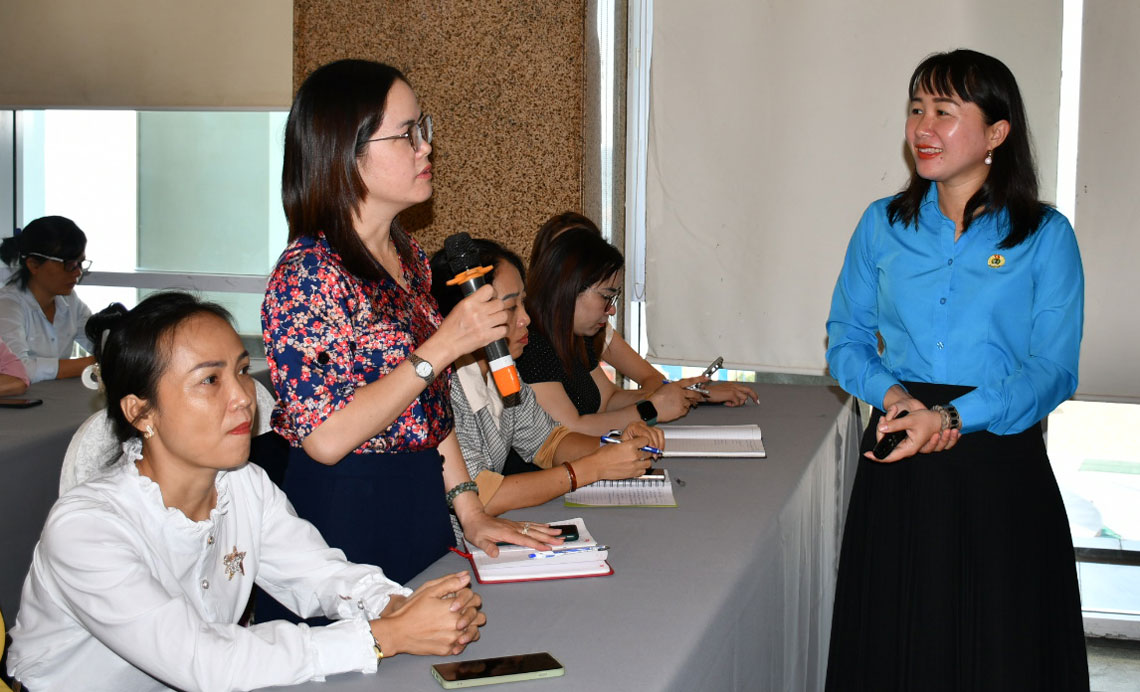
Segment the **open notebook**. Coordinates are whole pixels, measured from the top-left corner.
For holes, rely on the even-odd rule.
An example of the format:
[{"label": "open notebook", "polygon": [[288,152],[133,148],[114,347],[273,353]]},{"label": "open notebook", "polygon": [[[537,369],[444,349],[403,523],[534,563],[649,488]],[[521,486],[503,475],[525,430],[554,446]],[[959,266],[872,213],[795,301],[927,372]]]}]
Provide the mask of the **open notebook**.
[{"label": "open notebook", "polygon": [[665,434],[666,441],[664,457],[710,457],[729,458],[766,457],[760,427],[754,424],[738,425],[707,426],[695,425],[665,425],[660,428]]},{"label": "open notebook", "polygon": [[589,534],[581,517],[558,523],[573,523],[578,527],[579,537],[576,541],[568,541],[550,551],[537,551],[532,548],[515,545],[500,545],[498,557],[492,558],[479,548],[472,548],[470,554],[458,553],[470,559],[477,581],[481,583],[496,583],[604,576],[612,574],[613,570],[607,561],[608,548],[601,545]]},{"label": "open notebook", "polygon": [[622,480],[601,480],[564,495],[564,505],[570,507],[676,507],[677,503],[674,497],[669,472],[664,469],[665,478],[648,480],[638,478]]}]

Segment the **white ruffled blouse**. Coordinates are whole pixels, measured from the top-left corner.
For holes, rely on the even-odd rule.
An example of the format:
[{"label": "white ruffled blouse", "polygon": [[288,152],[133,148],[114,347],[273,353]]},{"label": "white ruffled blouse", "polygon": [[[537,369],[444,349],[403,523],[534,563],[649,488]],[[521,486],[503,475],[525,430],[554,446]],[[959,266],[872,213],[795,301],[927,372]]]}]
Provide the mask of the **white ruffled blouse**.
[{"label": "white ruffled blouse", "polygon": [[[411,592],[385,577],[380,567],[349,563],[341,550],[329,548],[313,525],[297,517],[283,493],[253,463],[216,476],[217,504],[207,520],[195,522],[163,503],[159,486],[138,472],[128,453],[113,472],[72,489],[57,501],[48,517],[25,582],[8,658],[9,673],[32,690],[230,690],[299,683],[346,671],[375,672],[377,666],[368,620],[377,617],[392,595]],[[255,583],[304,617],[323,615],[339,621],[323,628],[276,621],[244,627],[237,625]]]}]

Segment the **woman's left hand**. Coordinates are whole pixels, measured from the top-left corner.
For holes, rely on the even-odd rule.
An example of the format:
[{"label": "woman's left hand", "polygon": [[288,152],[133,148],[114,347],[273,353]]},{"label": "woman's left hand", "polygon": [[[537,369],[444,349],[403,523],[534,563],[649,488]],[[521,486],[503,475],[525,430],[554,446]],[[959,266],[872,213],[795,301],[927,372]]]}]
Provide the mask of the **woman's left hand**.
[{"label": "woman's left hand", "polygon": [[486,552],[490,557],[496,557],[499,552],[496,542],[505,542],[528,547],[543,551],[551,550],[554,546],[562,544],[563,540],[547,524],[527,521],[518,522],[488,515],[482,510],[463,517],[460,521],[467,541]]},{"label": "woman's left hand", "polygon": [[758,404],[758,394],[752,389],[744,384],[732,382],[710,382],[704,386],[709,392],[706,403],[722,403],[726,406],[733,407],[743,405],[750,399]]},{"label": "woman's left hand", "polygon": [[620,435],[620,440],[627,441],[636,438],[644,438],[648,440],[648,445],[660,449],[665,449],[665,435],[662,429],[654,426],[650,426],[643,421],[637,421],[627,425]]}]

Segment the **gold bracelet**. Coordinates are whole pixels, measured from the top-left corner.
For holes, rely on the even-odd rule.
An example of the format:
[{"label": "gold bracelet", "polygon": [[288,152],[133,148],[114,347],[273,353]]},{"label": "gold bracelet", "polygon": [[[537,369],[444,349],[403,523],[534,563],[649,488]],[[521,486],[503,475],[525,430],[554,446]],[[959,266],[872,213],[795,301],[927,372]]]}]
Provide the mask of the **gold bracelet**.
[{"label": "gold bracelet", "polygon": [[373,641],[373,651],[376,656],[378,664],[384,657],[384,655],[382,651],[378,641],[375,637],[375,634],[371,632],[371,626],[370,629],[370,633],[372,637]]}]

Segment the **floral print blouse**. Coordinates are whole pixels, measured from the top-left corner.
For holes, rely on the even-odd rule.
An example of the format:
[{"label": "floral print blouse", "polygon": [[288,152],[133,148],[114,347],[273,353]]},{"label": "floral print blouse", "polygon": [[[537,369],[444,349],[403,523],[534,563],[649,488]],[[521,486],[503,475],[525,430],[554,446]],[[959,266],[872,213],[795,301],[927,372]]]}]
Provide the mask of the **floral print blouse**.
[{"label": "floral print blouse", "polygon": [[[379,281],[363,280],[349,272],[324,236],[299,238],[284,251],[269,279],[261,317],[270,375],[279,401],[273,415],[273,428],[296,447],[331,414],[352,401],[355,390],[386,375],[435,332],[443,319],[430,292],[431,272],[427,256],[413,238],[411,242],[416,262],[412,267],[401,262],[407,292],[391,279]],[[449,369],[424,390],[389,427],[353,451],[357,452],[412,452],[435,448],[453,430]]]}]

